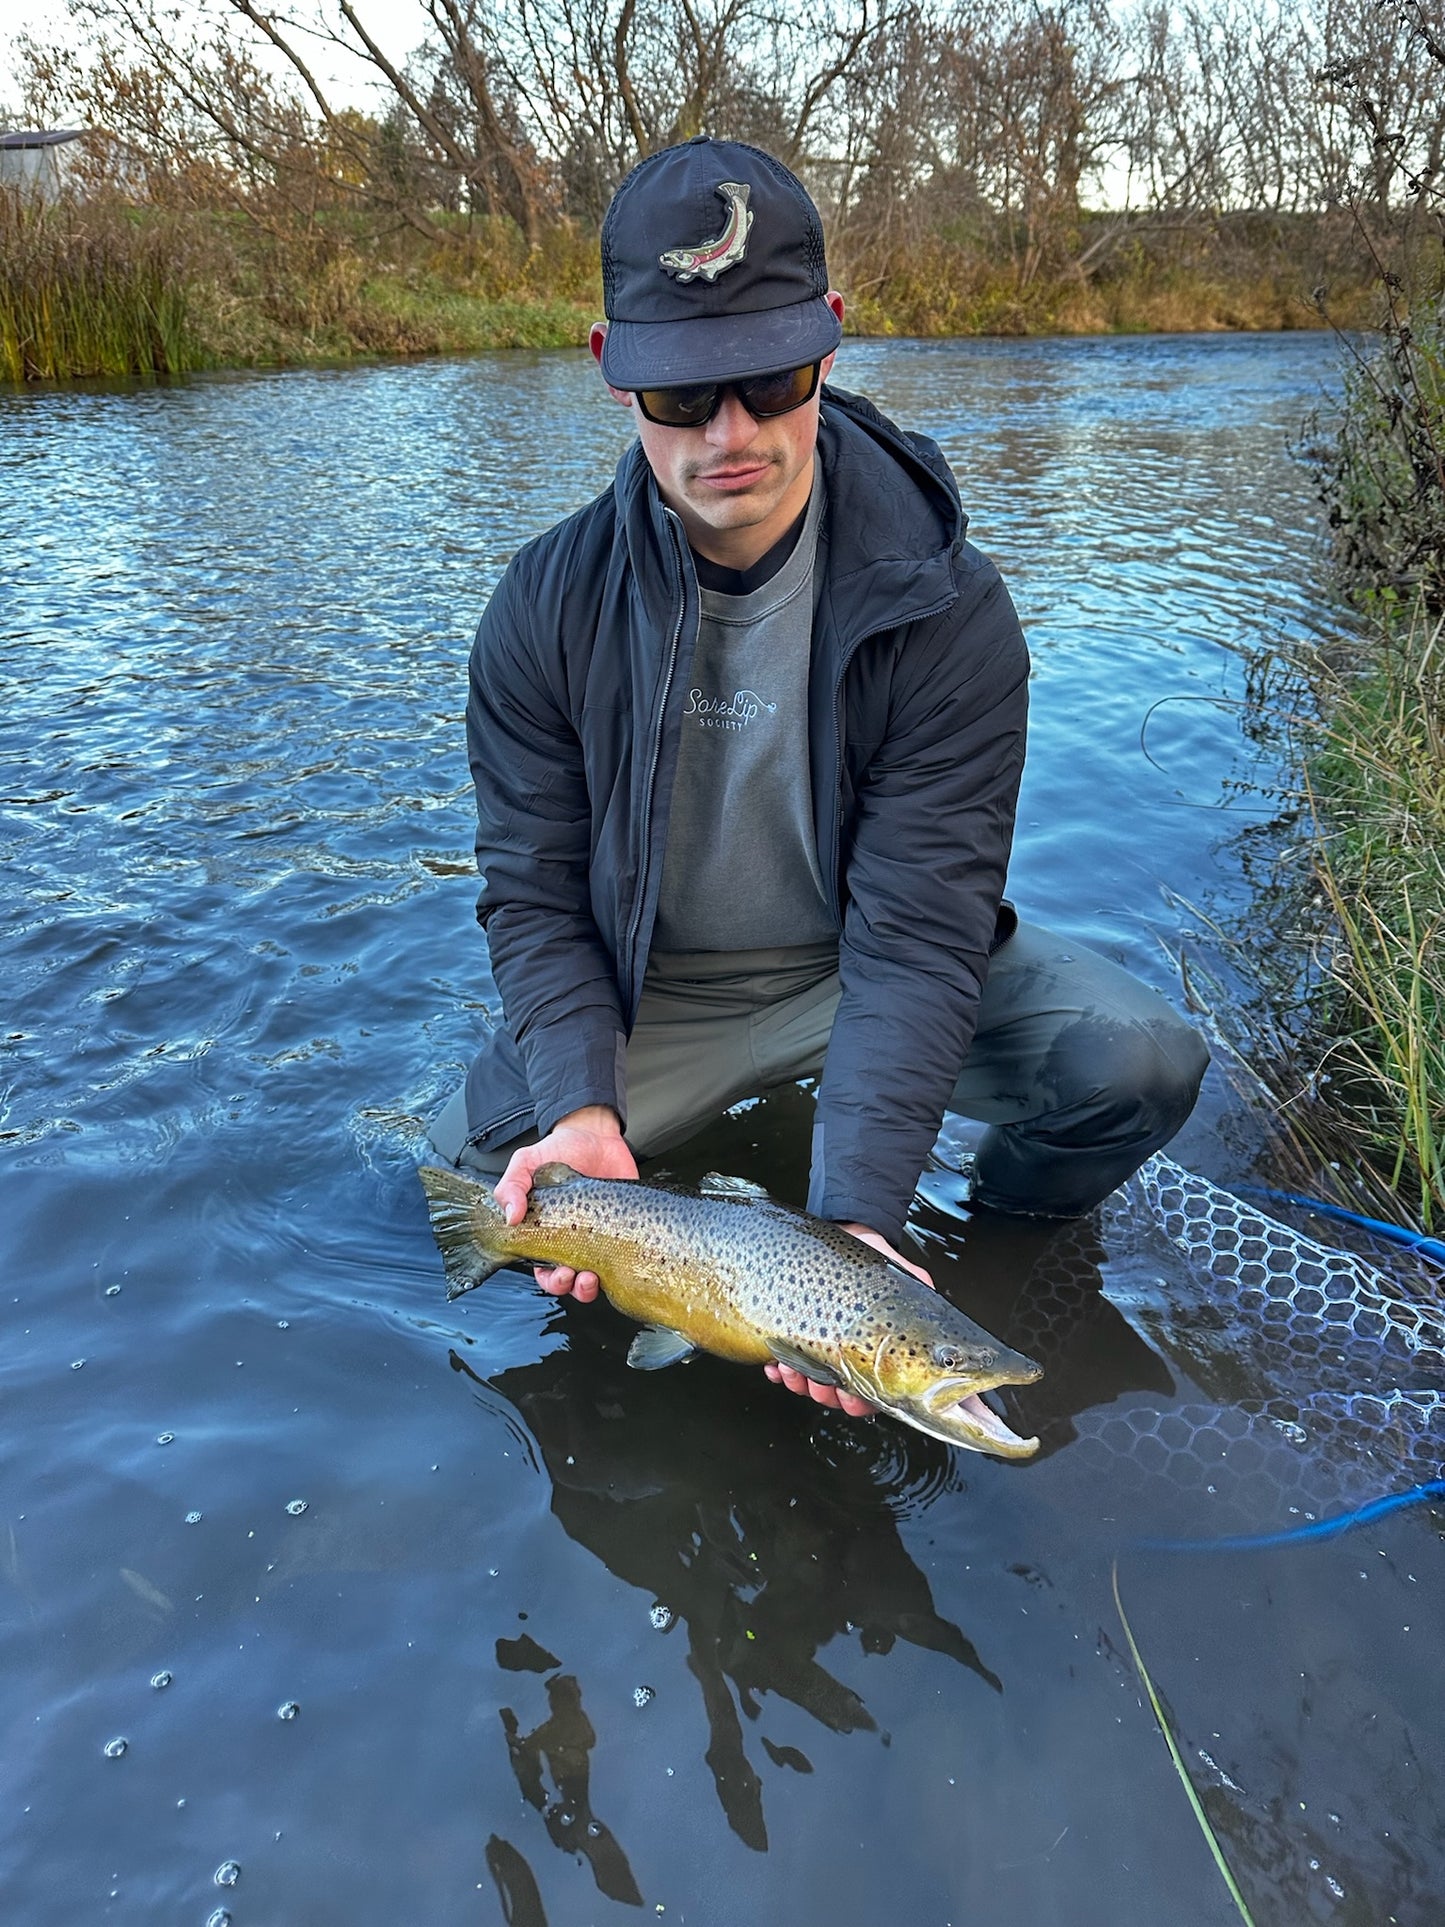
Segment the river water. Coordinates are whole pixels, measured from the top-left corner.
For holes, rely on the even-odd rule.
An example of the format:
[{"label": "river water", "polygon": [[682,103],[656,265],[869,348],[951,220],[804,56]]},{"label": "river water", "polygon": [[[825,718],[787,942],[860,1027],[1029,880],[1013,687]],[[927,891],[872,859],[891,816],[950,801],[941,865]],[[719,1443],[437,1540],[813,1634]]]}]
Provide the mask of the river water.
[{"label": "river water", "polygon": [[[1023,1468],[953,1454],[896,1426],[819,1413],[733,1366],[629,1373],[624,1323],[605,1307],[556,1306],[510,1272],[449,1308],[413,1169],[425,1120],[460,1078],[492,994],[472,911],[470,795],[460,728],[469,633],[512,549],[607,482],[629,430],[582,355],[514,355],[0,396],[5,1068],[0,1133],[6,1248],[0,1376],[0,1886],[5,1921],[353,1927],[791,1921],[853,1927],[1219,1927],[1236,1918],[1139,1687],[1110,1590],[1110,1564],[1185,1761],[1259,1923],[1438,1923],[1444,1901],[1439,1635],[1445,1552],[1428,1514],[1398,1514],[1337,1542],[1191,1559],[1146,1549],[1108,1471],[1069,1440],[1105,1407],[1190,1394],[1190,1360],[1163,1357],[1128,1316],[1128,1260],[1047,1240],[967,1223],[945,1168],[925,1180],[915,1222],[938,1282],[1000,1332],[1074,1292],[1050,1354],[1054,1448]],[[1035,654],[1034,729],[1011,891],[1027,913],[1108,950],[1175,999],[1194,904],[1241,904],[1235,840],[1272,776],[1238,717],[1245,653],[1274,634],[1327,631],[1309,490],[1287,447],[1332,370],[1321,336],[846,345],[836,377],[941,442],[1022,610]],[[725,1120],[671,1162],[681,1176],[718,1168],[802,1196],[810,1098],[790,1088]],[[1176,1155],[1221,1181],[1244,1176],[1266,1121],[1216,1068]]]}]

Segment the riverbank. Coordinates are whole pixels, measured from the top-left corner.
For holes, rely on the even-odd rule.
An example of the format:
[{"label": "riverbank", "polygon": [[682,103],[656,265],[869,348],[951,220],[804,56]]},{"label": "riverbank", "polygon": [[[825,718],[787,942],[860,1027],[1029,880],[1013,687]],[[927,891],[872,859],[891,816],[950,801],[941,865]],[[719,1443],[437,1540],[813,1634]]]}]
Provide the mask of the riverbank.
[{"label": "riverbank", "polygon": [[[335,221],[292,230],[214,211],[137,208],[109,195],[44,208],[0,192],[0,380],[164,375],[227,367],[303,365],[364,358],[582,346],[602,307],[595,235],[576,224],[556,223],[530,248],[509,223],[478,221],[434,241]],[[1293,330],[1323,326],[1322,293],[1334,322],[1353,326],[1365,320],[1370,294],[1327,221],[1254,220],[1162,236],[1143,227],[1124,245],[1115,245],[1098,274],[1020,275],[984,236],[928,237],[908,249],[841,251],[837,278],[849,302],[848,331],[861,336],[926,338]]]},{"label": "riverbank", "polygon": [[[1244,1038],[1243,1051],[1280,1099],[1287,1126],[1318,1174],[1344,1169],[1390,1215],[1437,1233],[1445,1224],[1445,328],[1437,293],[1381,335],[1347,380],[1336,417],[1317,441],[1311,457],[1327,517],[1339,586],[1361,613],[1357,641],[1343,652],[1298,647],[1272,651],[1261,661],[1266,713],[1282,714],[1300,784],[1297,824],[1303,839],[1277,862],[1275,898],[1284,915],[1259,919],[1245,947],[1277,998],[1262,1028]],[[1261,954],[1280,935],[1294,964]]]}]

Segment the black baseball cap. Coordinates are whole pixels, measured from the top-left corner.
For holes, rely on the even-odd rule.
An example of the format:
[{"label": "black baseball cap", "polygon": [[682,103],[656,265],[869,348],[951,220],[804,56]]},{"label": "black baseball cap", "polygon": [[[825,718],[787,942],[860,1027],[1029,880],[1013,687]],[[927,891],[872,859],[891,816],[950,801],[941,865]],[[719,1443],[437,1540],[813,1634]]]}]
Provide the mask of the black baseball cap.
[{"label": "black baseball cap", "polygon": [[842,327],[825,300],[828,284],[820,214],[801,182],[780,162],[756,146],[699,136],[648,156],[622,181],[606,213],[601,236],[604,305],[609,324],[601,359],[603,376],[614,387],[628,390],[739,380],[817,361],[837,349]]}]

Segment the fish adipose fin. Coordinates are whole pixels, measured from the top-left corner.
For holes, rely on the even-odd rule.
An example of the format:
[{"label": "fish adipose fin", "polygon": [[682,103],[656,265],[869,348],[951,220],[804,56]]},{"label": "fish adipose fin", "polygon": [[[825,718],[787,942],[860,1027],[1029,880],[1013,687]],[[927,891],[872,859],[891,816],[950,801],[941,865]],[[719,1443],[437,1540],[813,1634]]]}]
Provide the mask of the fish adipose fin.
[{"label": "fish adipose fin", "polygon": [[627,1362],[631,1367],[641,1370],[656,1370],[690,1359],[696,1348],[690,1340],[677,1331],[662,1326],[650,1326],[639,1332],[634,1338],[628,1351]]},{"label": "fish adipose fin", "polygon": [[768,1340],[769,1348],[777,1362],[796,1371],[813,1382],[825,1386],[840,1387],[844,1382],[834,1371],[811,1358],[801,1351],[785,1342],[775,1338]]},{"label": "fish adipose fin", "polygon": [[580,1175],[572,1166],[560,1161],[551,1161],[537,1168],[532,1174],[531,1183],[533,1188],[553,1186],[577,1180]]},{"label": "fish adipose fin", "polygon": [[487,1202],[499,1220],[501,1215],[486,1188],[456,1172],[440,1167],[422,1166],[417,1173],[427,1197],[432,1230],[444,1262],[450,1300],[479,1285],[510,1261],[487,1252],[477,1240],[474,1217],[480,1200]]}]

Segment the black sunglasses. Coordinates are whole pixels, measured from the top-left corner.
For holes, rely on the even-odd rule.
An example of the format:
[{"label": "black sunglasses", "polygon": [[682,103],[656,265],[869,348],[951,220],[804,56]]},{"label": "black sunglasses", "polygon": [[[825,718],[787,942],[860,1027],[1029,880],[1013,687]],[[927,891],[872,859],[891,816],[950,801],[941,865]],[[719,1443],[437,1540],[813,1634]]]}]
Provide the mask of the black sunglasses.
[{"label": "black sunglasses", "polygon": [[643,417],[658,425],[695,427],[707,424],[716,415],[727,392],[734,393],[748,413],[756,419],[767,419],[791,412],[812,399],[818,388],[821,364],[820,360],[799,367],[733,382],[634,390]]}]

